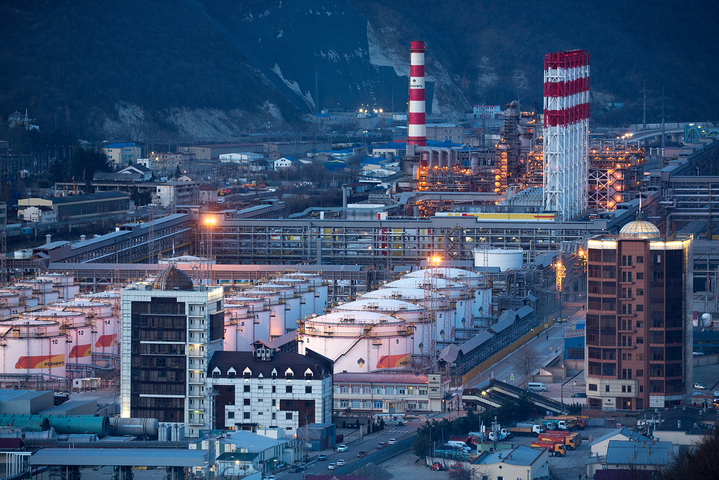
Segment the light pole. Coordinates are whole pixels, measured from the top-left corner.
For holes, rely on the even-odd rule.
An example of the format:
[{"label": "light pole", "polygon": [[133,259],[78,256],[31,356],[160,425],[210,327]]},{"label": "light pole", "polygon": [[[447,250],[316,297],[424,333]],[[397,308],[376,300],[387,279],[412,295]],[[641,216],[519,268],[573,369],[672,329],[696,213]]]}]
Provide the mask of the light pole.
[{"label": "light pole", "polygon": [[213,269],[212,265],[213,259],[213,227],[217,224],[217,219],[213,216],[208,216],[204,218],[204,223],[207,228],[208,238],[209,236],[208,257],[208,276],[209,284],[212,285],[213,283]]}]

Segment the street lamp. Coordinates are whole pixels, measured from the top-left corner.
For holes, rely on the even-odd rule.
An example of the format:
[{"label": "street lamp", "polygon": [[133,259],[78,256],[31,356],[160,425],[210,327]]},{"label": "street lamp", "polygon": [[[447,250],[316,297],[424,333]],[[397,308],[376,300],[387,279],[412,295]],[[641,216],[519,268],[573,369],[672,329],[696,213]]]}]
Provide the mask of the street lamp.
[{"label": "street lamp", "polygon": [[213,258],[213,227],[217,224],[217,219],[213,216],[206,216],[204,220],[204,224],[207,228],[207,232],[209,233],[208,264],[208,270],[209,282],[211,286],[213,282],[213,270],[212,266]]}]

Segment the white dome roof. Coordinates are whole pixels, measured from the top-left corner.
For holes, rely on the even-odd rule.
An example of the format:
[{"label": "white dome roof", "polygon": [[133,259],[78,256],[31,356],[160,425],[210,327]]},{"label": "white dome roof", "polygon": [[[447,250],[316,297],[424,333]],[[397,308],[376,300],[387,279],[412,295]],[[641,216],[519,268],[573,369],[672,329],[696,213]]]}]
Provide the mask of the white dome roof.
[{"label": "white dome roof", "polygon": [[651,239],[660,237],[660,232],[657,227],[649,222],[640,219],[627,223],[620,231],[620,237],[629,238]]}]

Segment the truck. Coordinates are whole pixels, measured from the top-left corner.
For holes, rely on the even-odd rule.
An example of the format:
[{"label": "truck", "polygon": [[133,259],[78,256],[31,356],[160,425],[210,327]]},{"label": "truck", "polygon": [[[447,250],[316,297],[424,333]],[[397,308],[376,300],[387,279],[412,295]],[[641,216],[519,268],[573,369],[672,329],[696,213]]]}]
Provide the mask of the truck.
[{"label": "truck", "polygon": [[544,418],[547,420],[551,420],[559,422],[561,421],[565,421],[569,429],[573,429],[577,427],[582,428],[586,427],[587,423],[586,419],[589,417],[580,418],[580,417],[569,415],[558,415],[556,416],[549,416]]},{"label": "truck", "polygon": [[541,442],[563,443],[567,448],[573,450],[580,446],[582,441],[580,434],[562,431],[557,431],[553,432],[548,432],[538,435],[538,441]]},{"label": "truck", "polygon": [[527,435],[529,436],[537,434],[537,435],[546,432],[542,425],[534,423],[517,423],[515,427],[510,427],[507,429],[511,434],[516,435]]},{"label": "truck", "polygon": [[560,430],[571,430],[566,420],[546,419],[546,418],[538,421],[545,429],[549,431]]},{"label": "truck", "polygon": [[566,456],[566,451],[563,444],[558,443],[546,442],[533,441],[530,446],[537,449],[546,448],[549,452],[549,456]]}]

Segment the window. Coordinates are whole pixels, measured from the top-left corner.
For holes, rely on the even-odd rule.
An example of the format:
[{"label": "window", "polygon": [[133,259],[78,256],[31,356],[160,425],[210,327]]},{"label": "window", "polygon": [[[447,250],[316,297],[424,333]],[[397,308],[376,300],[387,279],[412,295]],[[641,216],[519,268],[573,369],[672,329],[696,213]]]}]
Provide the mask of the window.
[{"label": "window", "polygon": [[250,391],[250,385],[244,385],[244,393],[249,393]]},{"label": "window", "polygon": [[383,388],[381,387],[374,387],[374,394],[381,395],[383,392]]},{"label": "window", "polygon": [[367,386],[363,386],[362,389],[362,393],[366,395],[369,394],[371,394],[371,387]]},{"label": "window", "polygon": [[641,384],[639,387],[639,392],[642,393],[643,393],[643,387]]},{"label": "window", "polygon": [[632,386],[630,385],[628,386],[627,387],[627,393],[631,393],[632,391]]},{"label": "window", "polygon": [[[642,369],[638,369],[636,372],[636,377],[643,377],[643,371]],[[640,386],[640,391],[642,391],[641,388]]]},{"label": "window", "polygon": [[272,393],[276,393],[276,387],[274,384],[272,387]]},{"label": "window", "polygon": [[351,390],[352,392],[352,394],[360,394],[360,386],[352,386]]},{"label": "window", "polygon": [[286,393],[292,393],[292,387],[293,386],[290,385],[286,386]]},{"label": "window", "polygon": [[405,395],[405,388],[403,387],[397,387],[397,391],[396,394],[399,395]]},{"label": "window", "polygon": [[311,394],[312,392],[312,386],[305,386],[305,393],[307,394]]},{"label": "window", "polygon": [[597,385],[595,384],[589,384],[589,391],[597,391]]},{"label": "window", "polygon": [[274,411],[272,414],[272,419],[275,420],[276,418],[276,414]]},{"label": "window", "polygon": [[250,419],[250,412],[244,412],[243,415],[243,419],[247,420]]},{"label": "window", "polygon": [[[641,354],[637,354],[636,356],[636,360],[639,361],[643,361],[643,356],[645,355]],[[638,338],[637,340],[639,340]],[[637,343],[639,343],[638,341]]]},{"label": "window", "polygon": [[622,393],[626,393],[626,386],[623,385],[622,388]]},{"label": "window", "polygon": [[272,406],[275,407],[276,405],[276,400],[274,399],[272,399]]},{"label": "window", "polygon": [[351,399],[351,407],[354,408],[360,408],[361,404],[361,401],[357,399],[353,399],[352,401]]},{"label": "window", "polygon": [[643,304],[639,304],[637,305],[636,306],[636,310],[637,312],[644,311],[644,306]]},{"label": "window", "polygon": [[606,385],[605,388],[605,392],[608,392],[606,393],[610,392],[610,385]]},{"label": "window", "polygon": [[643,263],[644,259],[643,261],[643,256],[637,256],[636,261],[636,263]]},{"label": "window", "polygon": [[643,279],[644,277],[643,273],[642,272],[638,272],[636,275],[636,279],[639,280]]},{"label": "window", "polygon": [[[643,296],[643,289],[638,289],[640,288],[636,289],[636,295],[639,296]],[[639,278],[639,274],[637,274],[637,278]]]},{"label": "window", "polygon": [[349,400],[343,399],[344,400],[340,400],[340,408],[349,408]]},{"label": "window", "polygon": [[362,409],[363,409],[367,410],[372,408],[372,404],[371,400],[362,400]]},{"label": "window", "polygon": [[286,412],[286,420],[293,420],[293,412]]},{"label": "window", "polygon": [[[636,344],[643,344],[643,337],[637,337],[636,340]],[[640,327],[640,325],[636,325],[639,327]]]},{"label": "window", "polygon": [[234,419],[234,412],[228,412],[227,414],[227,418],[230,419]]},{"label": "window", "polygon": [[394,393],[394,388],[389,386],[386,386],[385,389],[385,394],[388,395],[393,395]]},{"label": "window", "polygon": [[381,401],[374,401],[374,409],[382,409],[383,407],[383,402]]},{"label": "window", "polygon": [[347,385],[344,385],[340,386],[340,393],[343,394],[348,394],[349,392],[349,388]]}]

